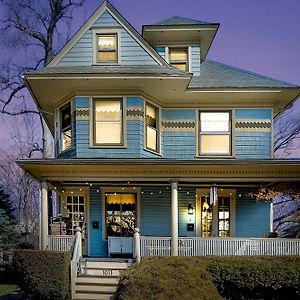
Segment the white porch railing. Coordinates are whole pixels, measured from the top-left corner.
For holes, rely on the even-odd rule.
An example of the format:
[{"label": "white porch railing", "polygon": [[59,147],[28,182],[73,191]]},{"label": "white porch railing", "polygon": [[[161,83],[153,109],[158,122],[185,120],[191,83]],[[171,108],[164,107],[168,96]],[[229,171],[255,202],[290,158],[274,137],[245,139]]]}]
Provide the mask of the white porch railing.
[{"label": "white porch railing", "polygon": [[[179,256],[250,256],[257,255],[262,256],[266,255],[270,256],[291,255],[300,255],[300,239],[260,238],[178,238],[178,250]],[[140,236],[141,246],[141,257],[150,256],[171,256],[171,237],[148,237]]]},{"label": "white porch railing", "polygon": [[48,238],[48,250],[53,251],[72,251],[72,246],[73,248],[75,236],[73,235],[49,235]]}]

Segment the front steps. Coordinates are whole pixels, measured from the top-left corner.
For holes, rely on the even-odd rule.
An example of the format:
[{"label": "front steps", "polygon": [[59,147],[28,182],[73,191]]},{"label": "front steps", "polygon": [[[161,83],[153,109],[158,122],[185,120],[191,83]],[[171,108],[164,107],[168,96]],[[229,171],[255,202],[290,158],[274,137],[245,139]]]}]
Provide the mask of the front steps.
[{"label": "front steps", "polygon": [[101,300],[111,300],[115,299],[115,294],[119,280],[120,274],[121,271],[126,269],[132,264],[131,260],[123,260],[117,259],[113,260],[93,259],[82,259],[82,274],[77,275],[75,287],[75,296],[74,300],[92,300],[96,299]]}]

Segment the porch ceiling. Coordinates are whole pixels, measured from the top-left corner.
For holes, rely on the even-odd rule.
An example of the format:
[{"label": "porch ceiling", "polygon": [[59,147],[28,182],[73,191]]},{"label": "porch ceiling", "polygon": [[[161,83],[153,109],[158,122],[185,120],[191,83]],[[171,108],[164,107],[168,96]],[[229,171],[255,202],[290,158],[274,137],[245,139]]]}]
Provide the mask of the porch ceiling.
[{"label": "porch ceiling", "polygon": [[62,182],[67,181],[77,182],[96,181],[100,182],[115,181],[163,182],[177,180],[182,183],[187,182],[203,183],[208,182],[237,182],[241,183],[246,182],[284,182],[300,181],[300,160],[228,160],[220,159],[192,160],[145,159],[49,159],[47,160],[18,160],[17,164],[39,181],[45,180]]}]

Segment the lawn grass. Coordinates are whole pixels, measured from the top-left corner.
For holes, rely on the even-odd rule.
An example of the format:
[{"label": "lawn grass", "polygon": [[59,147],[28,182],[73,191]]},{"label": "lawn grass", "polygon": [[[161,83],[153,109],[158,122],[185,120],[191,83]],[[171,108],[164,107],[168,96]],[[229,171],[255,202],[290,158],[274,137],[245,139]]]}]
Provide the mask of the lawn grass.
[{"label": "lawn grass", "polygon": [[0,297],[4,296],[9,295],[18,291],[19,289],[20,288],[16,285],[12,284],[0,284]]}]

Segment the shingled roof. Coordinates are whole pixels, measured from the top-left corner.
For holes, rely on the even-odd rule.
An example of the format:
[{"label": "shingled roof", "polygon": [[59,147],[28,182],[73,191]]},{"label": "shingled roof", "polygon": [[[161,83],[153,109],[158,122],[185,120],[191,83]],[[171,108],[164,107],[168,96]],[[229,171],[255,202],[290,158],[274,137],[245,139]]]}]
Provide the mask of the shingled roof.
[{"label": "shingled roof", "polygon": [[173,16],[158,22],[152,25],[206,25],[211,23],[209,23],[204,21],[191,19],[183,17],[175,16]]},{"label": "shingled roof", "polygon": [[200,76],[193,76],[189,86],[189,88],[197,89],[198,88],[294,88],[298,86],[289,83],[277,80],[241,69],[213,61],[207,60],[201,64],[201,71]]}]

